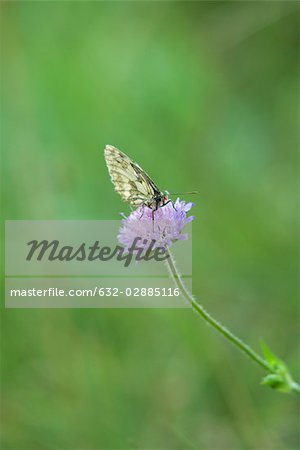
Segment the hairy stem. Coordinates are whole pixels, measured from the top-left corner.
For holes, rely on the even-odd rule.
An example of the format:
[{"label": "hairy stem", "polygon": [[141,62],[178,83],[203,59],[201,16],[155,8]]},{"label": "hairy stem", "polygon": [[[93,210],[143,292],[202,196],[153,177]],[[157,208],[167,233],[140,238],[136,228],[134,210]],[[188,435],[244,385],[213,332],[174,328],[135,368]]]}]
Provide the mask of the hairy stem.
[{"label": "hairy stem", "polygon": [[[261,357],[248,345],[244,343],[241,339],[236,336],[224,326],[210,315],[193,297],[184,284],[180,274],[176,267],[174,259],[169,248],[166,248],[168,255],[166,262],[167,265],[172,278],[184,297],[191,305],[195,312],[203,318],[208,323],[212,326],[227,339],[236,346],[252,360],[266,370],[271,374],[277,373],[273,366],[267,361]],[[293,391],[300,393],[300,386],[293,381],[290,386]]]}]

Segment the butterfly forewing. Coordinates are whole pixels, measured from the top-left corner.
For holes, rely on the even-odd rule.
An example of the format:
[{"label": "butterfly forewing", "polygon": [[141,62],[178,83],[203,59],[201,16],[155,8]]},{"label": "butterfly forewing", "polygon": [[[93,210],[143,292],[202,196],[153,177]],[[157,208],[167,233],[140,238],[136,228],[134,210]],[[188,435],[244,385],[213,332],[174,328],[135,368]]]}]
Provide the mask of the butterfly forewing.
[{"label": "butterfly forewing", "polygon": [[160,190],[141,167],[133,161],[126,155],[116,148],[110,145],[107,145],[104,151],[106,161],[110,176],[117,192],[119,193],[123,200],[134,206],[146,205],[150,207],[155,204],[157,196],[160,196]]}]

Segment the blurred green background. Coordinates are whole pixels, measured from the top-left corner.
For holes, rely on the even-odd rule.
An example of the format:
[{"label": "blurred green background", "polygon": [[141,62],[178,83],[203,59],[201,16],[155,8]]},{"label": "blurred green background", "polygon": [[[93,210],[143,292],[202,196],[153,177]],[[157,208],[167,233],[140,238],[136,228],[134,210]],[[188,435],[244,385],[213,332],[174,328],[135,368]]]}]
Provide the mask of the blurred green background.
[{"label": "blurred green background", "polygon": [[[298,146],[297,121],[299,117],[299,19],[297,2],[5,2],[1,3],[2,16],[1,89],[4,219],[117,219],[120,212],[129,210],[113,190],[103,158],[103,147],[109,143],[121,148],[147,170],[161,188],[171,191],[199,190],[193,228],[193,292],[209,311],[258,350],[261,337],[286,361],[299,382],[298,311]],[[32,449],[91,450],[100,449],[201,449],[205,450],[244,449],[299,449],[298,398],[278,393],[258,384],[264,373],[188,310],[2,310],[2,449]]]}]

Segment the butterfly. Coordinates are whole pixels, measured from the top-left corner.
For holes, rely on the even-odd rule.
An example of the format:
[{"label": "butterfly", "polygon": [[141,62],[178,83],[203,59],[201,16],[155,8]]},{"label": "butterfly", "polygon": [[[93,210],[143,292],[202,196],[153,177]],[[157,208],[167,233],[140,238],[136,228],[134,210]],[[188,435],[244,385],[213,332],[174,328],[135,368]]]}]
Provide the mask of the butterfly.
[{"label": "butterfly", "polygon": [[158,208],[166,205],[171,202],[175,208],[172,200],[168,198],[168,191],[162,192],[150,177],[137,163],[130,159],[127,155],[111,145],[106,145],[104,152],[106,162],[111,179],[117,192],[119,193],[123,200],[135,207],[146,206],[152,209],[152,217],[154,220],[154,213]]},{"label": "butterfly", "polygon": [[[137,163],[132,160],[124,153],[111,145],[106,145],[104,152],[106,162],[111,179],[117,192],[119,193],[123,200],[135,207],[146,206],[152,209],[152,219],[154,222],[154,213],[159,207],[163,207],[170,203],[172,203],[174,209],[176,209],[172,200],[168,198],[170,192],[166,191],[162,192],[150,177]],[[194,194],[198,193],[194,191],[186,194]]]}]

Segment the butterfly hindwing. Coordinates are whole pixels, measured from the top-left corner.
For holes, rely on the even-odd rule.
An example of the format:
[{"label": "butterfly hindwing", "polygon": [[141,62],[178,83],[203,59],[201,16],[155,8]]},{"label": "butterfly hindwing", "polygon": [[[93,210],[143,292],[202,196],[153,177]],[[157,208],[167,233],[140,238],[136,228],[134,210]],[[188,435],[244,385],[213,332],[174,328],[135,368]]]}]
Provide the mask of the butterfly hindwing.
[{"label": "butterfly hindwing", "polygon": [[160,195],[160,191],[156,185],[141,167],[133,161],[126,155],[116,148],[110,145],[107,145],[104,152],[107,165],[111,178],[117,192],[119,193],[123,200],[134,206],[146,205],[150,206],[155,202],[155,198]]}]

